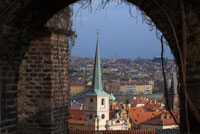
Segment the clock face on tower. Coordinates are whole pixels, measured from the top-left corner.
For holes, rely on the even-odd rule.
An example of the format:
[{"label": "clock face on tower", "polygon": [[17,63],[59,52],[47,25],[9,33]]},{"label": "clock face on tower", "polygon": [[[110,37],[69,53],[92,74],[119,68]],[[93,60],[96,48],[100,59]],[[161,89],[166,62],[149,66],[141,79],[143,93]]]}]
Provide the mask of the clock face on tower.
[{"label": "clock face on tower", "polygon": [[101,118],[104,119],[105,117],[104,113],[103,115],[102,113]]}]

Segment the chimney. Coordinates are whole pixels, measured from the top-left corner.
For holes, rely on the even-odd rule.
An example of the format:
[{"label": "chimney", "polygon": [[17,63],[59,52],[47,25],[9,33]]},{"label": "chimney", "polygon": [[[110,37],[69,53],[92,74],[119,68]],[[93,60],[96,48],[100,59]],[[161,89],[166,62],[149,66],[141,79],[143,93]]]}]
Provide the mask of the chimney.
[{"label": "chimney", "polygon": [[162,102],[161,105],[161,107],[164,107],[165,106]]},{"label": "chimney", "polygon": [[160,120],[164,120],[165,118],[165,114],[162,114],[160,118],[162,119]]}]

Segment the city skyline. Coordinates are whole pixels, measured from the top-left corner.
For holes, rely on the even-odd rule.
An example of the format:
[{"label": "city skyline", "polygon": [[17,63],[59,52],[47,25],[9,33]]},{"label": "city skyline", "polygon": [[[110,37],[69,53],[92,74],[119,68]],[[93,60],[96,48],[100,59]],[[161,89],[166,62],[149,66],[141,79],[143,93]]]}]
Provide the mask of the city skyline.
[{"label": "city skyline", "polygon": [[[90,12],[89,9],[79,9],[80,5],[76,4],[73,6],[73,10],[74,14],[72,20],[73,18],[73,28],[77,33],[78,37],[75,41],[75,45],[72,49],[71,54],[80,57],[87,57],[92,58],[94,54],[96,37],[96,32],[98,28],[100,33],[99,40],[101,55],[102,58],[129,58],[134,59],[138,57],[147,59],[151,59],[156,56],[160,56],[161,50],[161,45],[160,40],[157,39],[155,31],[155,27],[151,32],[151,27],[146,24],[146,23],[142,21],[142,17],[139,11],[134,7],[132,7],[132,13],[137,19],[133,17],[128,13],[130,8],[127,4],[121,4],[111,3],[106,8],[96,12],[94,11]],[[164,50],[165,57],[170,59],[174,59],[168,46],[165,46],[165,52]],[[92,10],[96,10],[99,4],[100,3],[94,2],[92,5]]]}]

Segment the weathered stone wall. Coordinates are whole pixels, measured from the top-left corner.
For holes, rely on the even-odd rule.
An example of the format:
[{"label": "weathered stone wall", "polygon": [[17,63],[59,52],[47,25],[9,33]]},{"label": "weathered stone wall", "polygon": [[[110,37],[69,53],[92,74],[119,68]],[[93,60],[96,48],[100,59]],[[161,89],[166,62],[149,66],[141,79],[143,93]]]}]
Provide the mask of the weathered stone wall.
[{"label": "weathered stone wall", "polygon": [[15,75],[17,74],[16,70],[12,69],[12,66],[8,67],[10,66],[4,67],[6,66],[2,67],[1,68],[1,76],[0,83],[2,84],[1,87],[1,105],[0,103],[1,111],[1,118],[0,125],[1,125],[0,129],[0,133],[11,133],[16,131],[17,114],[16,110],[17,108],[16,104],[17,94],[17,86],[13,81],[17,79],[17,77],[11,75]]},{"label": "weathered stone wall", "polygon": [[0,60],[0,99],[1,97],[0,106],[0,133],[4,134],[5,133],[16,133],[17,125],[17,104],[16,106],[17,100],[17,86],[19,65],[21,62],[23,56],[23,52],[27,51],[26,50],[26,47],[22,45],[18,47],[14,46],[12,46],[8,44],[6,48],[6,51],[11,52],[11,54],[6,56],[5,54]]},{"label": "weathered stone wall", "polygon": [[0,112],[0,133],[17,133],[17,116],[18,118],[18,133],[65,133],[67,125],[67,108],[68,68],[68,39],[72,31],[69,31],[70,25],[70,10],[67,8],[55,14],[44,26],[40,20],[36,21],[41,23],[39,26],[40,28],[39,32],[34,28],[30,31],[18,26],[13,29],[7,23],[0,26],[2,28],[2,32],[0,35],[0,50],[5,50],[0,53]]},{"label": "weathered stone wall", "polygon": [[67,110],[67,103],[68,95],[67,97],[68,81],[68,43],[67,36],[63,34],[53,33],[44,33],[37,37],[31,41],[30,45],[20,66],[19,74],[18,91],[18,103],[17,107],[18,115],[18,133],[23,134],[27,134],[31,133],[36,134],[55,134],[64,133],[66,130],[67,124],[67,116],[66,118]]}]

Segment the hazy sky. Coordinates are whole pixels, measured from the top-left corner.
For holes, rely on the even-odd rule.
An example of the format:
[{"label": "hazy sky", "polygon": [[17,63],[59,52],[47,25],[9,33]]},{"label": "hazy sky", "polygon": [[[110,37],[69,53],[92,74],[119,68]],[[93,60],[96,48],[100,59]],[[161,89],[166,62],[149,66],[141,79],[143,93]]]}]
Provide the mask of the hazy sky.
[{"label": "hazy sky", "polygon": [[[92,13],[87,9],[81,9],[78,11],[80,5],[78,4],[73,5],[74,14],[73,17],[73,28],[77,33],[78,37],[75,41],[75,45],[72,49],[72,55],[84,57],[94,57],[97,36],[96,33],[98,28],[100,33],[99,38],[100,54],[102,58],[109,58],[113,57],[118,58],[136,58],[138,57],[150,59],[155,56],[160,56],[161,50],[161,46],[160,41],[156,38],[155,29],[151,31],[151,27],[144,22],[142,22],[142,18],[141,13],[137,11],[135,7],[132,7],[132,13],[134,17],[132,17],[129,12],[129,6],[125,4],[121,4],[113,3],[109,4],[106,8],[100,11],[94,12],[99,4],[100,3],[92,3]],[[165,45],[165,57],[173,58],[170,49]],[[135,18],[138,15],[137,19]]]}]

